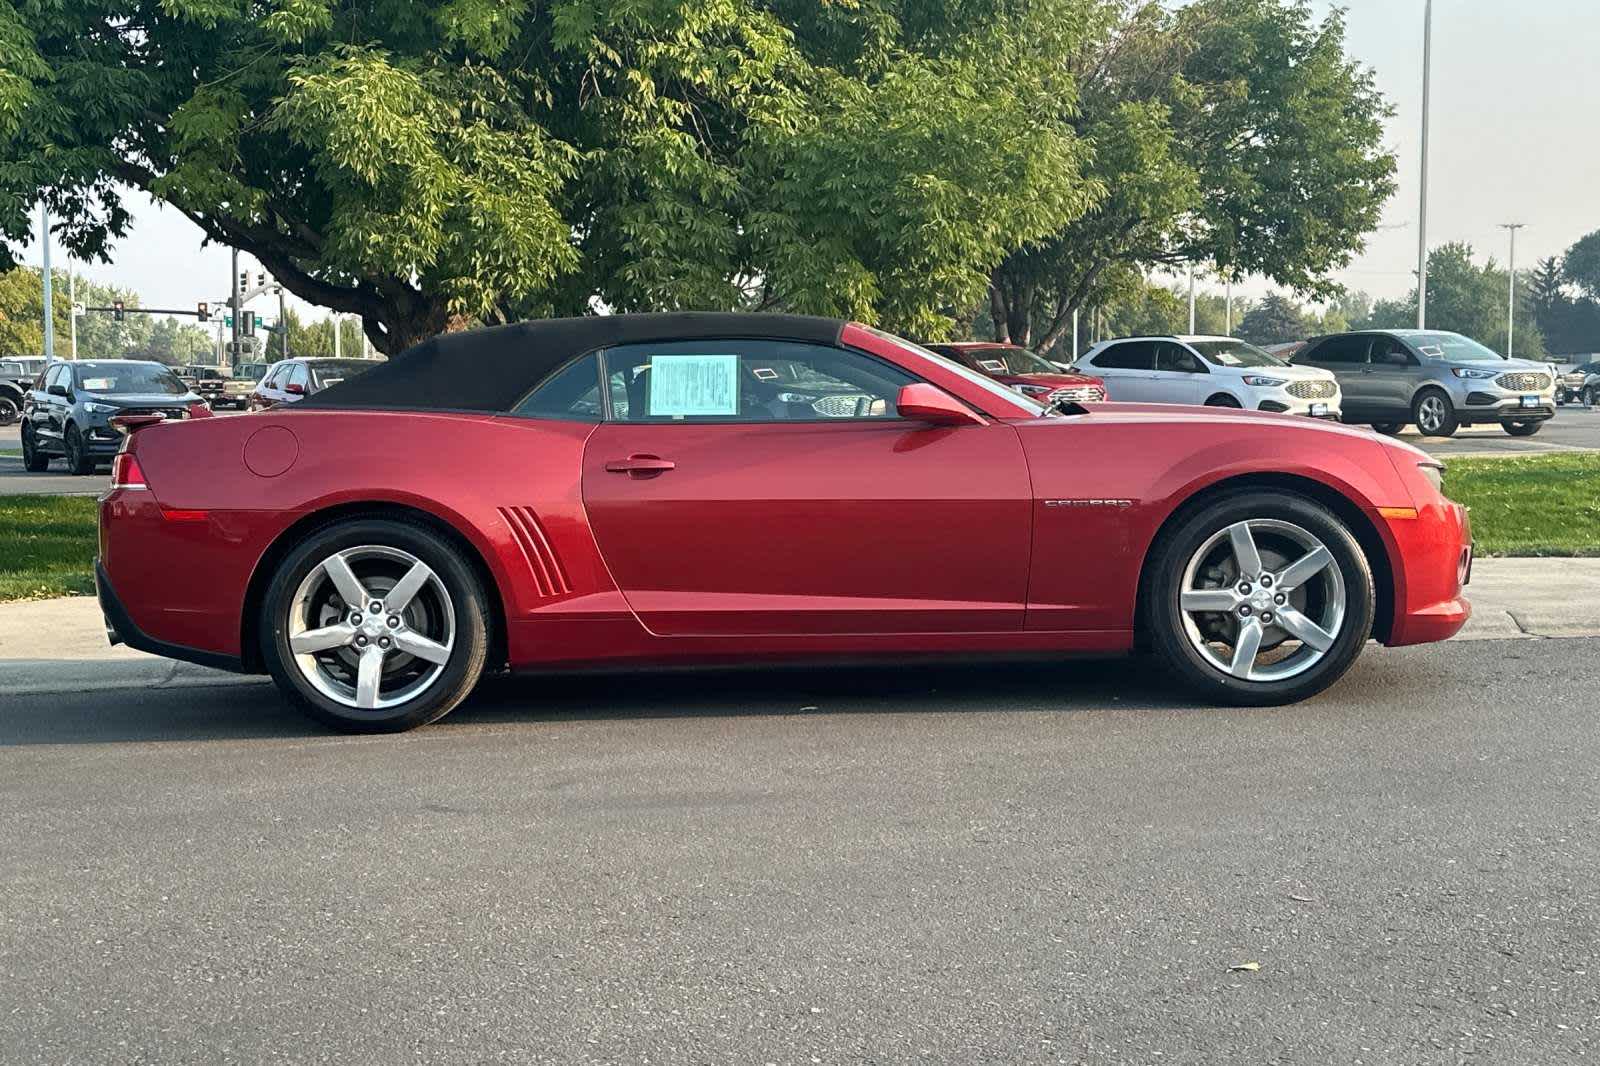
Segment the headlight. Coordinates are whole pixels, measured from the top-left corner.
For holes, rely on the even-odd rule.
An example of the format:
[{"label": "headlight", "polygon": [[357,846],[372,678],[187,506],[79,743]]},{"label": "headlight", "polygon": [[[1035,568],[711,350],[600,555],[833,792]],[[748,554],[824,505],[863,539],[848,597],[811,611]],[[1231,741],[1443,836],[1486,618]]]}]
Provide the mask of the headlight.
[{"label": "headlight", "polygon": [[1253,375],[1248,375],[1243,378],[1245,384],[1252,387],[1269,388],[1276,388],[1287,384],[1287,380],[1265,376]]},{"label": "headlight", "polygon": [[1466,368],[1454,368],[1453,372],[1458,378],[1471,379],[1493,379],[1498,373],[1494,371]]},{"label": "headlight", "polygon": [[1434,463],[1419,463],[1418,467],[1423,475],[1442,496],[1443,493],[1443,484],[1445,468],[1442,464]]},{"label": "headlight", "polygon": [[110,413],[120,409],[115,405],[93,402],[91,401],[84,404],[85,410],[91,413]]}]

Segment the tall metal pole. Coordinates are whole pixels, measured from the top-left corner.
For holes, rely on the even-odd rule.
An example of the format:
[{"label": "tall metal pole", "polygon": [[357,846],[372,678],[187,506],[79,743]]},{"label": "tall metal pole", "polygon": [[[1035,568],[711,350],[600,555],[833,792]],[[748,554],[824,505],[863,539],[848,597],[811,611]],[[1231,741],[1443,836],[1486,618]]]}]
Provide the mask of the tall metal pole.
[{"label": "tall metal pole", "polygon": [[77,304],[75,294],[75,273],[72,269],[69,260],[69,302],[71,306],[69,310],[70,345],[70,357],[74,360],[78,359],[77,331]]},{"label": "tall metal pole", "polygon": [[285,296],[281,286],[278,291],[279,301],[279,324],[280,344],[283,356],[286,359],[291,357],[288,332],[288,323],[286,312]]},{"label": "tall metal pole", "polygon": [[333,326],[334,348],[334,358],[341,358],[341,344],[342,322],[341,317],[338,312],[334,312],[332,318]]},{"label": "tall metal pole", "polygon": [[232,251],[231,297],[232,320],[231,337],[231,357],[223,361],[224,368],[231,369],[237,365],[241,332],[241,294],[239,268],[239,251],[235,247]]},{"label": "tall metal pole", "polygon": [[1079,338],[1079,311],[1074,308],[1072,319],[1072,361],[1075,363],[1079,356],[1080,351]]},{"label": "tall metal pole", "polygon": [[1418,294],[1417,329],[1426,329],[1428,265],[1427,226],[1430,98],[1431,90],[1431,40],[1433,0],[1425,0],[1425,16],[1423,74],[1421,164],[1421,186],[1419,216]]},{"label": "tall metal pole", "polygon": [[1233,332],[1233,280],[1230,274],[1226,283],[1226,291],[1225,334],[1231,337]]},{"label": "tall metal pole", "polygon": [[1197,322],[1196,309],[1195,271],[1192,262],[1188,268],[1188,333],[1193,336],[1196,332]]},{"label": "tall metal pole", "polygon": [[1517,231],[1526,225],[1521,223],[1501,224],[1501,228],[1508,229],[1510,236],[1510,247],[1508,269],[1508,334],[1505,354],[1508,359],[1513,357],[1514,347],[1514,331],[1516,288],[1516,239]]},{"label": "tall metal pole", "polygon": [[49,219],[48,206],[42,200],[40,207],[42,246],[43,342],[45,359],[54,359],[53,288]]}]

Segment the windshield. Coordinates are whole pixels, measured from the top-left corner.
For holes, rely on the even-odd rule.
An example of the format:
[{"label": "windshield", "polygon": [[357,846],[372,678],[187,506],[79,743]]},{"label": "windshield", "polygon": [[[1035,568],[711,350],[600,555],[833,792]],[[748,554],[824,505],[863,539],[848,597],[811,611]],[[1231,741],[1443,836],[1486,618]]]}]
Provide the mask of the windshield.
[{"label": "windshield", "polygon": [[1288,364],[1267,352],[1246,342],[1235,340],[1219,341],[1200,341],[1188,342],[1207,362],[1223,367],[1282,367]]},{"label": "windshield", "polygon": [[1018,347],[996,347],[992,348],[969,349],[967,353],[979,369],[993,373],[1010,374],[1015,375],[1058,372],[1053,365],[1042,357],[1026,349]]},{"label": "windshield", "polygon": [[1406,339],[1424,356],[1454,362],[1479,362],[1502,361],[1504,357],[1485,346],[1465,336],[1455,333],[1409,334]]},{"label": "windshield", "polygon": [[875,336],[935,363],[1010,404],[1040,416],[1057,413],[1054,408],[1038,403],[1025,395],[955,361],[904,339],[872,327],[865,327]]},{"label": "windshield", "polygon": [[149,394],[182,395],[188,392],[187,386],[167,368],[154,364],[130,363],[84,363],[74,368],[77,388],[91,392],[117,394]]}]

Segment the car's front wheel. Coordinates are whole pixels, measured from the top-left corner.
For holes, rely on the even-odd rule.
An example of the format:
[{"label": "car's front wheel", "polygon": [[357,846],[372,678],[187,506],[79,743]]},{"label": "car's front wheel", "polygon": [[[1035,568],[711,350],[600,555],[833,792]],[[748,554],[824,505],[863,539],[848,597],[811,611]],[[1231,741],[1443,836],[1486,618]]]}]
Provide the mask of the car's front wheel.
[{"label": "car's front wheel", "polygon": [[1590,386],[1585,388],[1582,394],[1582,401],[1586,406],[1593,407],[1600,404],[1600,387]]},{"label": "car's front wheel", "polygon": [[1376,423],[1372,426],[1378,433],[1386,435],[1398,435],[1403,429],[1406,423],[1394,422],[1385,422],[1383,423]]},{"label": "car's front wheel", "polygon": [[1508,422],[1503,424],[1504,431],[1515,437],[1531,437],[1539,432],[1543,423],[1536,421],[1531,422]]},{"label": "car's front wheel", "polygon": [[1167,533],[1152,553],[1145,588],[1145,616],[1155,649],[1180,680],[1208,698],[1236,704],[1265,705],[1291,703],[1322,692],[1350,668],[1370,634],[1376,607],[1372,571],[1354,535],[1341,519],[1315,501],[1288,493],[1245,492],[1223,497],[1195,511]]},{"label": "car's front wheel", "polygon": [[20,406],[14,398],[8,395],[0,394],[0,426],[6,426],[16,422],[20,415]]},{"label": "car's front wheel", "polygon": [[280,689],[294,702],[324,723],[352,732],[395,732],[435,721],[459,704],[478,682],[487,660],[490,614],[484,588],[459,548],[426,526],[400,518],[354,519],[325,527],[305,538],[279,565],[263,602],[260,629],[264,662]]},{"label": "car's front wheel", "polygon": [[64,435],[65,460],[69,472],[75,475],[84,475],[94,473],[94,460],[89,452],[81,431],[76,425],[69,424]]},{"label": "car's front wheel", "polygon": [[1430,388],[1419,393],[1413,403],[1413,422],[1424,436],[1437,437],[1452,437],[1459,426],[1459,420],[1453,408],[1448,394],[1438,388]]}]

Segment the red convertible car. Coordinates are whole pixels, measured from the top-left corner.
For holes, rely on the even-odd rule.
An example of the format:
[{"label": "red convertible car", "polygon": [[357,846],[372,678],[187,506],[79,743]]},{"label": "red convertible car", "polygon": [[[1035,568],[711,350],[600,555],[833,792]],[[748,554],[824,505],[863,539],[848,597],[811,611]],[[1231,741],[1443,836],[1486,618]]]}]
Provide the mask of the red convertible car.
[{"label": "red convertible car", "polygon": [[1189,685],[1217,701],[1267,705],[1310,697],[1345,673],[1370,636],[1394,646],[1449,638],[1466,621],[1470,542],[1465,511],[1441,494],[1441,467],[1421,451],[1366,431],[1271,414],[1167,406],[1040,404],[958,363],[858,323],[772,315],[664,314],[535,322],[438,337],[282,412],[170,424],[133,416],[100,515],[99,594],[113,642],[212,666],[270,674],[290,700],[341,729],[395,731],[435,720],[461,702],[484,672],[952,655],[1049,656],[1154,649]]}]

